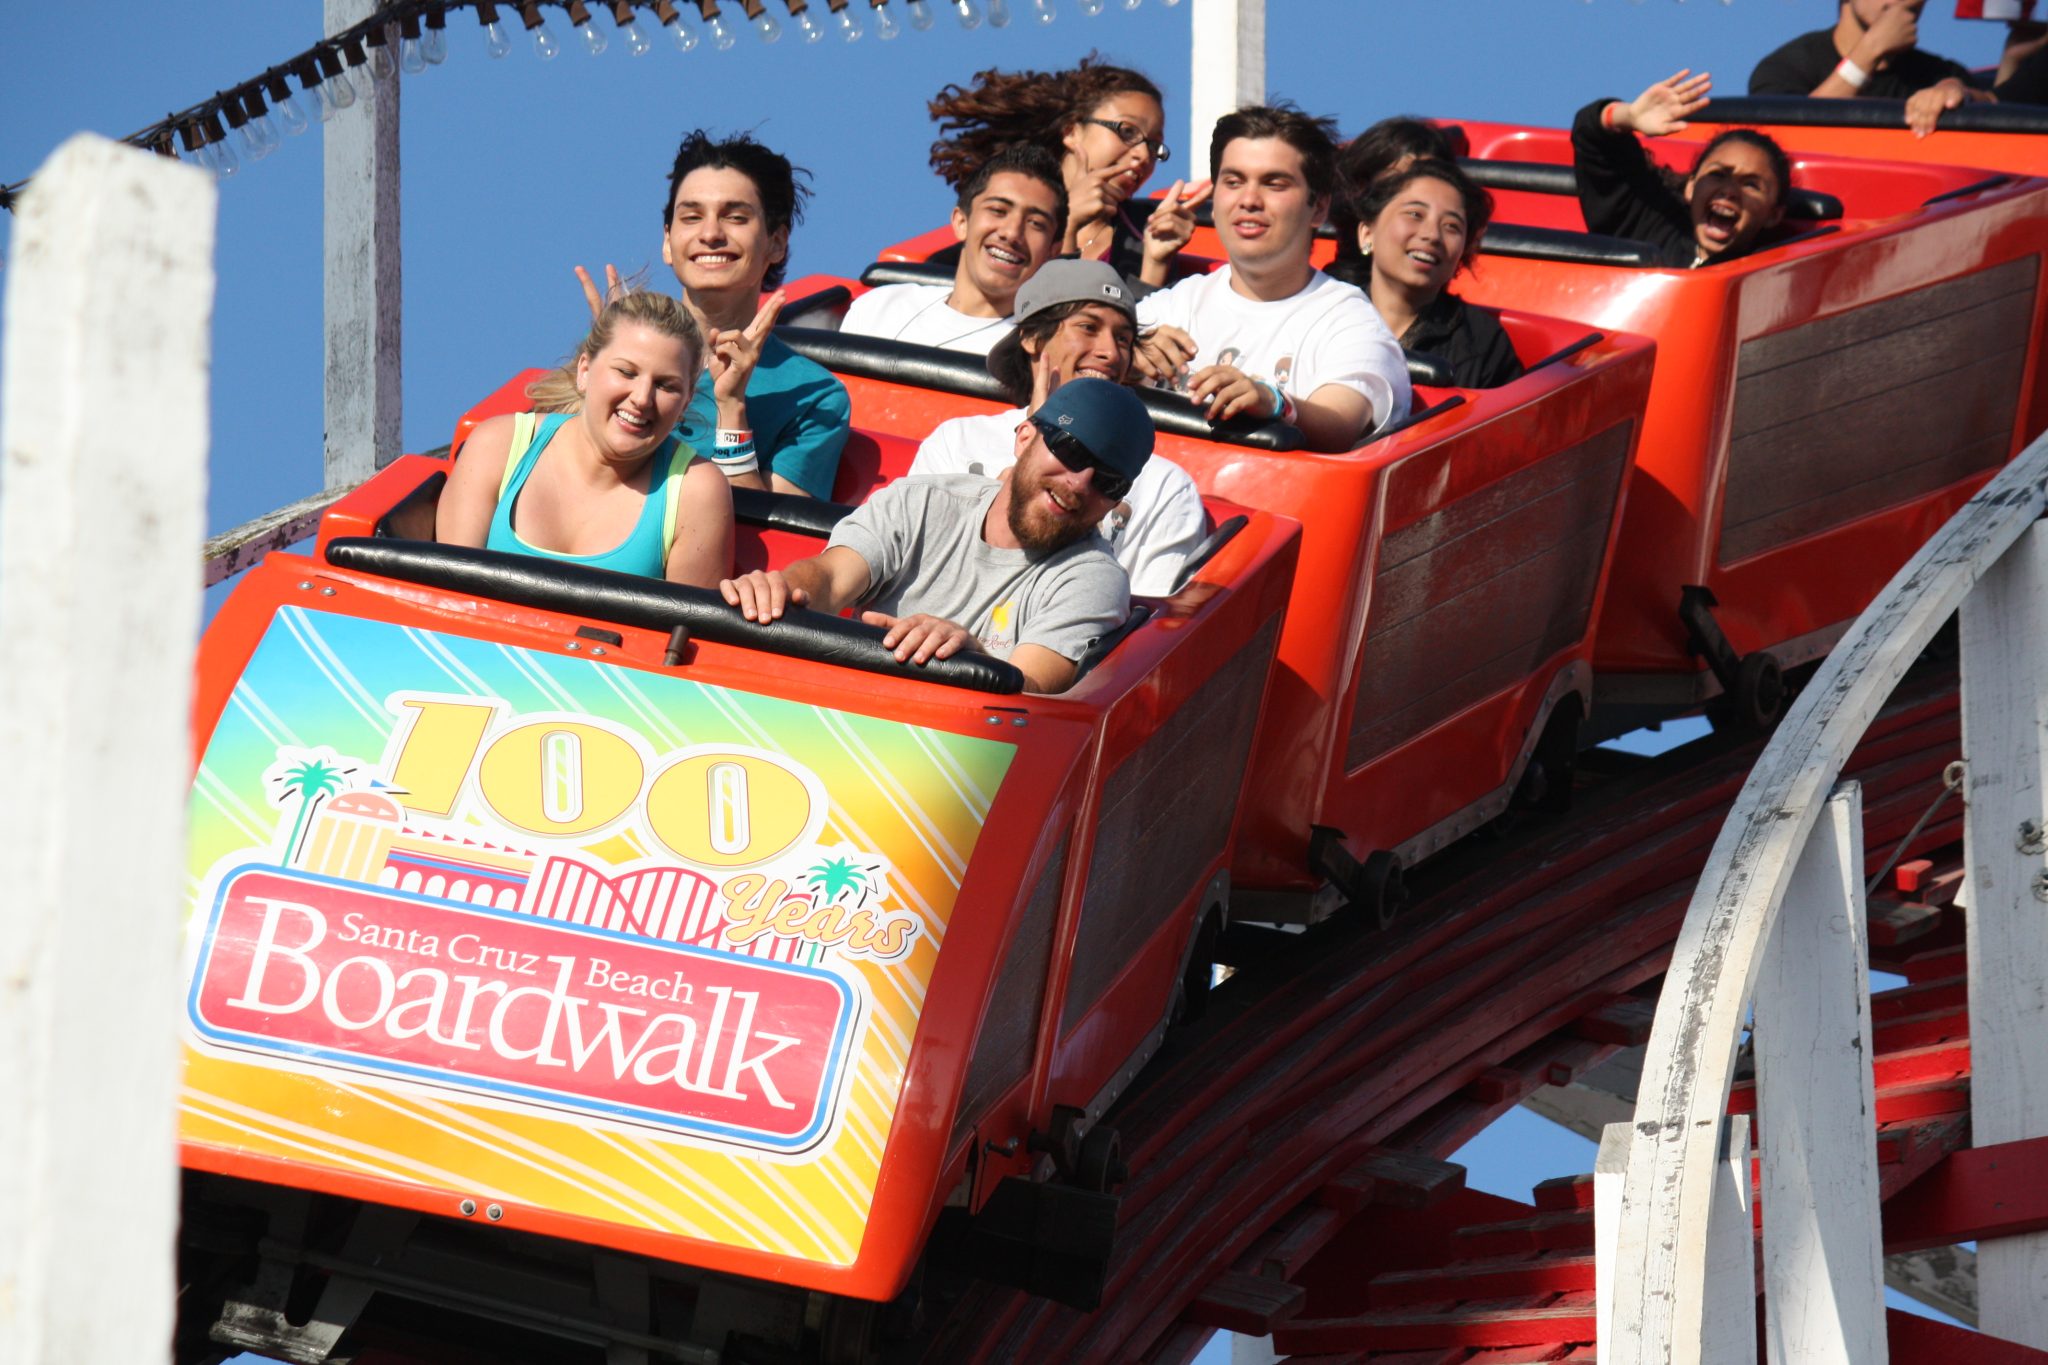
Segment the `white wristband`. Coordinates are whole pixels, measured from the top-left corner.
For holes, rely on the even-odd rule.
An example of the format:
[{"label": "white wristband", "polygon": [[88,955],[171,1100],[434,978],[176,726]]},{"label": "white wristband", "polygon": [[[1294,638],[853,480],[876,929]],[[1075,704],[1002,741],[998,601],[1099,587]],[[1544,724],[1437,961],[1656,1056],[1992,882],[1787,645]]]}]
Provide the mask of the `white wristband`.
[{"label": "white wristband", "polygon": [[1870,73],[1845,56],[1835,69],[1833,73],[1854,89],[1862,89],[1869,79]]}]

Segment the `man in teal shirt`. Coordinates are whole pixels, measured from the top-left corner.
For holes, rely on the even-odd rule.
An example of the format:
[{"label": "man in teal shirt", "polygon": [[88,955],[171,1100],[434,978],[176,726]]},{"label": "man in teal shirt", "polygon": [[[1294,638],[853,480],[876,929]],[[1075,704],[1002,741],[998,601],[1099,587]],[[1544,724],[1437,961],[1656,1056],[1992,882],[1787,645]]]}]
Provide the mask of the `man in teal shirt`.
[{"label": "man in teal shirt", "polygon": [[[743,134],[716,142],[699,129],[686,135],[674,160],[664,212],[663,256],[683,288],[684,301],[706,336],[705,372],[678,431],[684,440],[724,470],[734,485],[829,499],[850,423],[850,402],[845,388],[829,371],[795,352],[771,333],[784,297],[778,290],[786,272],[789,232],[809,194],[788,159]],[[577,268],[595,312],[603,302],[588,274]]]}]

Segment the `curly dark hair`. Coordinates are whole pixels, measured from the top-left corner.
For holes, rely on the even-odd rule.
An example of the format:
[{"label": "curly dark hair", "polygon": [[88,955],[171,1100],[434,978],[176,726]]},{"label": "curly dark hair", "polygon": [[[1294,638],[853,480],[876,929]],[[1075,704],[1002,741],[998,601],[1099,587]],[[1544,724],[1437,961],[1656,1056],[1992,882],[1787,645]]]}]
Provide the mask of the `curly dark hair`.
[{"label": "curly dark hair", "polygon": [[1137,92],[1164,104],[1160,89],[1141,72],[1109,63],[1092,51],[1071,70],[1057,72],[984,70],[975,74],[970,85],[948,84],[927,105],[943,136],[930,148],[930,168],[956,189],[1006,144],[1022,142],[1038,145],[1056,157],[1065,156],[1064,134],[1112,96]]},{"label": "curly dark hair", "polygon": [[1370,224],[1416,180],[1434,179],[1448,185],[1459,193],[1465,208],[1466,240],[1458,271],[1471,268],[1494,210],[1494,201],[1491,194],[1452,160],[1425,158],[1416,161],[1402,171],[1384,175],[1371,182],[1353,201],[1353,209],[1359,222]]},{"label": "curly dark hair", "polygon": [[[675,199],[682,181],[698,169],[730,169],[746,175],[756,188],[769,232],[788,229],[802,221],[804,204],[813,192],[797,178],[809,178],[811,174],[743,132],[717,141],[701,128],[686,133],[675,156],[662,213],[664,233],[671,223]],[[763,289],[777,289],[787,274],[788,254],[783,260],[771,266],[763,279]]]}]

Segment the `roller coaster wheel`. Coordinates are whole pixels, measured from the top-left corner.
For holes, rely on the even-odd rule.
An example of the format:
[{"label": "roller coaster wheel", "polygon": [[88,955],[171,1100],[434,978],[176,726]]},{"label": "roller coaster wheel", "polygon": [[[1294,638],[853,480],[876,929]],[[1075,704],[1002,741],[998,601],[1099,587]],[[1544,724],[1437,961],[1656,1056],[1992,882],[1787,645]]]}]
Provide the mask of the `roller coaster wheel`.
[{"label": "roller coaster wheel", "polygon": [[1358,879],[1358,908],[1375,927],[1384,930],[1391,926],[1407,905],[1407,893],[1400,865],[1391,852],[1375,851],[1368,856],[1362,865]]},{"label": "roller coaster wheel", "polygon": [[1081,1141],[1074,1169],[1074,1183],[1084,1189],[1106,1194],[1129,1177],[1121,1157],[1121,1139],[1117,1129],[1108,1125],[1099,1124],[1089,1130]]},{"label": "roller coaster wheel", "polygon": [[1740,734],[1758,736],[1768,735],[1783,717],[1789,693],[1783,673],[1776,660],[1762,650],[1744,656],[1739,667],[1734,687],[1709,711],[1716,728],[1730,729]]}]

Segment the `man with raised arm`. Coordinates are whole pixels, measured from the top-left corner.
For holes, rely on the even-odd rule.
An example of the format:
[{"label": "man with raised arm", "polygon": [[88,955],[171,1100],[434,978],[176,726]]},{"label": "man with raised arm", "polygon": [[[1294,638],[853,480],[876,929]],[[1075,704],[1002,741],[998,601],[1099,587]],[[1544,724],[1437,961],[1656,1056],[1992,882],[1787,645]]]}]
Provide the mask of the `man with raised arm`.
[{"label": "man with raised arm", "polygon": [[1138,303],[1138,320],[1156,329],[1139,354],[1140,372],[1190,394],[1214,422],[1237,416],[1284,420],[1298,427],[1312,450],[1341,451],[1407,415],[1412,396],[1402,348],[1361,291],[1317,271],[1309,258],[1315,230],[1327,214],[1336,183],[1334,125],[1286,105],[1244,107],[1218,120],[1210,147],[1215,228],[1228,256],[1227,266],[1151,294]]},{"label": "man with raised arm", "polygon": [[[809,194],[788,159],[742,133],[718,142],[699,129],[685,135],[672,166],[663,214],[662,259],[670,265],[706,338],[705,371],[678,431],[682,439],[721,468],[734,485],[830,499],[850,420],[850,402],[843,384],[823,367],[797,353],[772,334],[789,254],[789,234]],[[586,271],[576,268],[595,317],[604,301]],[[618,272],[607,266],[607,286],[618,289]]]},{"label": "man with raised arm", "polygon": [[2003,100],[2024,103],[2048,103],[2048,27],[2038,23],[2013,23],[1992,88],[1986,89],[1968,67],[1918,48],[1918,20],[1927,0],[1841,0],[1835,25],[1798,36],[1764,58],[1751,74],[1749,92],[1754,95],[1783,94],[1831,98],[1905,99],[1904,122],[1920,137],[1934,130],[1942,113],[1968,102]]},{"label": "man with raised arm", "polygon": [[[1123,384],[1131,369],[1137,332],[1135,303],[1127,281],[1107,261],[1059,259],[1049,262],[1017,291],[1013,329],[988,356],[987,368],[1019,406],[998,413],[961,416],[940,423],[920,445],[909,474],[999,476],[1016,460],[1016,431],[1061,385],[1087,377]],[[1176,590],[1183,566],[1207,534],[1207,517],[1197,486],[1187,471],[1163,455],[1155,454],[1101,526],[1136,595],[1167,596]]]},{"label": "man with raised arm", "polygon": [[904,283],[873,288],[854,301],[841,324],[841,331],[984,355],[1009,331],[1009,320],[1018,288],[1058,252],[1066,227],[1068,200],[1058,163],[1043,149],[1026,143],[1002,146],[959,190],[951,224],[962,245],[951,285]]},{"label": "man with raised arm", "polygon": [[751,621],[774,622],[792,605],[835,613],[857,605],[865,622],[886,627],[883,643],[899,661],[920,665],[974,648],[1015,664],[1031,692],[1056,693],[1071,687],[1089,650],[1123,622],[1129,611],[1128,581],[1096,529],[1146,466],[1155,436],[1149,416],[1135,394],[1106,380],[1086,378],[1063,384],[1014,434],[1015,462],[997,481],[975,476],[907,477],[887,486],[837,524],[825,552],[779,570],[755,571],[720,583],[722,595]]}]

